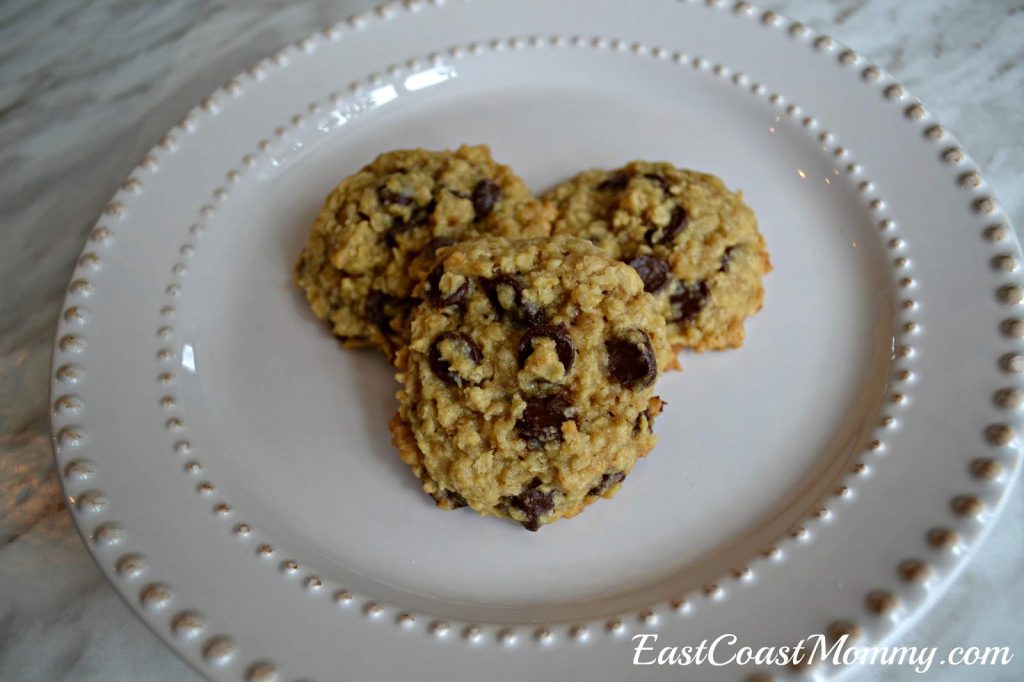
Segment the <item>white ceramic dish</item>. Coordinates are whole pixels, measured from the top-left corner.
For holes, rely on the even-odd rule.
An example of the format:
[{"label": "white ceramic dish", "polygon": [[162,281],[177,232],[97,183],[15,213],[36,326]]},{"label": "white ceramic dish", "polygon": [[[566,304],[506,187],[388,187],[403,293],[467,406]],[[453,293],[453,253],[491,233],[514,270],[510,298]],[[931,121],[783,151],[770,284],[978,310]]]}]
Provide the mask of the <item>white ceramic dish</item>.
[{"label": "white ceramic dish", "polygon": [[[412,0],[351,19],[284,50],[231,81],[182,119],[127,179],[97,224],[70,286],[54,352],[53,431],[69,505],[101,568],[147,624],[210,679],[678,679],[675,667],[632,668],[632,634],[656,631],[662,644],[686,645],[729,631],[750,645],[791,644],[812,632],[854,632],[861,643],[882,641],[926,609],[956,574],[998,511],[1019,467],[1022,344],[1020,251],[1010,225],[977,170],[948,131],[886,74],[828,37],[747,4],[653,0],[640,11],[615,0],[427,2]],[[658,425],[662,444],[637,467],[617,498],[536,533],[469,513],[436,511],[392,450],[387,429],[396,385],[382,356],[339,349],[290,283],[290,268],[326,191],[381,151],[406,146],[447,147],[485,141],[539,191],[583,168],[641,158],[664,159],[719,174],[755,207],[775,263],[764,310],[748,323],[748,339],[741,351],[683,356],[684,372],[665,376],[658,387],[671,406]],[[761,669],[705,667],[700,679],[738,679]]]}]

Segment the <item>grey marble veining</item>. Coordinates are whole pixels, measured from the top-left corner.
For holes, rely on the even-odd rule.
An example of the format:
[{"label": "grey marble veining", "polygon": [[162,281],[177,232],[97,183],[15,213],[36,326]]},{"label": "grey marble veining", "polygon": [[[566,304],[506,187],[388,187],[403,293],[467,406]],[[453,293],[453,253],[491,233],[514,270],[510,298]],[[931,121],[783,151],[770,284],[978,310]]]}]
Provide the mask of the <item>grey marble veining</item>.
[{"label": "grey marble veining", "polygon": [[[137,2],[122,0],[5,0],[0,3],[0,311],[0,680],[199,680],[198,676],[161,644],[127,609],[95,568],[64,510],[49,445],[47,392],[49,353],[63,292],[89,227],[121,180],[151,145],[203,96],[258,59],[312,31],[374,4],[371,0],[288,0]],[[974,156],[1017,226],[1024,223],[1024,7],[1022,0],[781,0],[763,5],[827,31],[893,73],[949,127]],[[1018,614],[1024,593],[1024,494],[1017,490],[980,554],[943,601],[900,640],[910,645],[1011,645],[1020,657],[1011,669],[936,670],[929,679],[993,681],[1024,678],[1024,630]],[[905,680],[908,671],[875,669],[854,674],[855,679]]]}]

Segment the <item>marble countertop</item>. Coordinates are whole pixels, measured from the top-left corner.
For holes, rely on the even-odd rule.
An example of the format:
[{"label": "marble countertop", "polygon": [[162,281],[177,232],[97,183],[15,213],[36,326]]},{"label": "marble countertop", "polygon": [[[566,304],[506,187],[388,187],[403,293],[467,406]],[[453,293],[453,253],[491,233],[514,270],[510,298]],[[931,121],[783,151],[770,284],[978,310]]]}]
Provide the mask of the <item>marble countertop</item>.
[{"label": "marble countertop", "polygon": [[[197,101],[239,71],[303,35],[375,4],[372,0],[181,0],[171,3],[113,1],[5,0],[0,6],[0,188],[0,574],[0,680],[197,680],[201,679],[136,619],[95,567],[65,511],[50,448],[47,392],[51,343],[64,289],[90,226],[120,182],[152,144]],[[885,68],[920,97],[959,138],[981,166],[1015,224],[1024,225],[1024,164],[1024,3],[1020,0],[777,0],[762,4],[834,35]],[[1024,596],[1024,496],[1019,488],[976,558],[942,602],[899,639],[902,644],[923,646],[1006,645],[1019,655],[1009,668],[936,669],[929,679],[986,681],[1024,679],[1024,624],[1018,615]],[[896,680],[914,676],[908,669],[857,670],[850,678]]]}]

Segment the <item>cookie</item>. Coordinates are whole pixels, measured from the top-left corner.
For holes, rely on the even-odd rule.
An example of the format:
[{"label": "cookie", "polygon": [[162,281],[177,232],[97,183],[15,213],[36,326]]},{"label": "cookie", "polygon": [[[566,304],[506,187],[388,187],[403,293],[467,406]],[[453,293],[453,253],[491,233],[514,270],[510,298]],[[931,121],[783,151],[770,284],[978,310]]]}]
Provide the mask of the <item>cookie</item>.
[{"label": "cookie", "polygon": [[437,249],[474,236],[495,235],[511,238],[547,236],[554,210],[535,199],[521,178],[509,168],[494,161],[487,146],[463,146],[454,151],[401,150],[384,153],[357,173],[343,180],[326,199],[295,269],[295,281],[304,292],[314,315],[326,321],[345,346],[375,346],[391,356],[408,341],[408,316],[417,302],[412,291],[432,267]]},{"label": "cookie", "polygon": [[654,382],[673,356],[666,339],[664,320],[635,270],[612,259],[585,240],[562,236],[513,242],[495,237],[464,242],[450,248],[415,293],[426,301],[412,313],[410,344],[398,354],[399,408],[391,423],[394,444],[423,486],[443,509],[469,506],[481,514],[511,519],[531,530],[581,511],[586,504],[615,493],[635,463],[657,443],[651,427],[663,404],[653,393]]},{"label": "cookie", "polygon": [[699,351],[739,347],[744,339],[744,320],[762,307],[764,294],[761,278],[772,269],[754,214],[738,192],[732,192],[715,176],[676,168],[670,164],[635,161],[615,170],[587,170],[551,190],[543,198],[555,203],[558,212],[553,233],[587,238],[611,257],[633,266],[643,279],[647,291],[654,295],[667,324],[669,341],[675,351],[686,348]]}]

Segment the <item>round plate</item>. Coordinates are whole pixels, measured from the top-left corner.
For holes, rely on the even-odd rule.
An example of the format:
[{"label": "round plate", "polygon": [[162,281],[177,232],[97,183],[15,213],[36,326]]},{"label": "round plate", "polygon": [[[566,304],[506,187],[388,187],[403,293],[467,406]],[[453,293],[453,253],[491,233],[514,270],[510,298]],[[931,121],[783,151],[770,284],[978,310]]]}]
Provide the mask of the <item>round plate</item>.
[{"label": "round plate", "polygon": [[[430,2],[410,0],[355,17],[287,48],[224,85],[169,132],[126,180],[97,224],[69,288],[53,360],[53,436],[70,508],[98,563],[137,613],[180,654],[212,679],[398,679],[430,669],[433,680],[575,677],[678,679],[674,666],[633,668],[634,634],[656,633],[659,647],[692,645],[731,632],[742,646],[791,645],[812,633],[853,634],[858,643],[880,642],[923,611],[952,579],[996,515],[1019,466],[1020,374],[1024,369],[1019,246],[999,206],[957,141],[900,84],[830,38],[747,3],[651,1],[638,13],[613,0]],[[326,192],[383,150],[406,147],[446,148],[483,141],[540,191],[586,167],[617,165],[634,158],[663,159],[720,175],[754,207],[774,260],[763,311],[749,321],[742,350],[682,356],[683,372],[664,375],[657,389],[670,406],[658,425],[661,443],[636,469],[617,496],[536,534],[467,511],[439,512],[392,449],[387,427],[398,385],[381,355],[340,350],[291,283],[291,268]],[[751,665],[702,668],[702,679],[737,679],[763,668]]]}]

